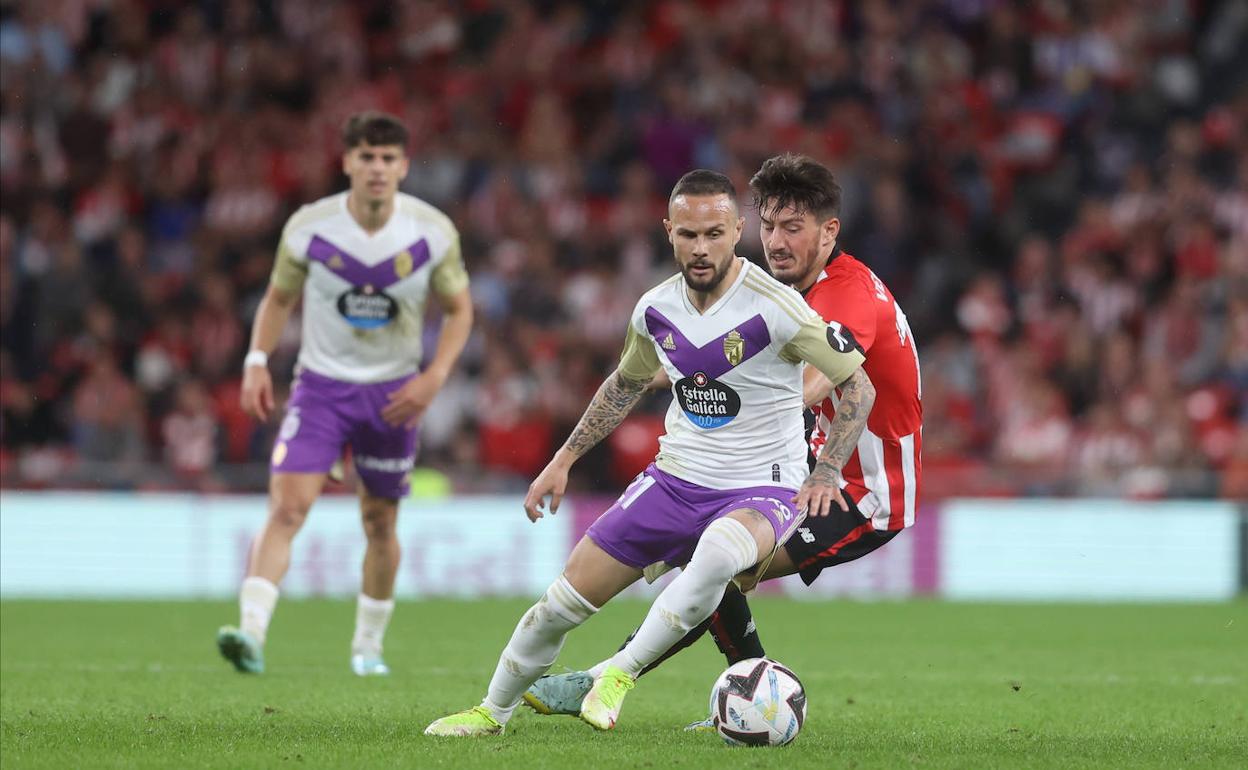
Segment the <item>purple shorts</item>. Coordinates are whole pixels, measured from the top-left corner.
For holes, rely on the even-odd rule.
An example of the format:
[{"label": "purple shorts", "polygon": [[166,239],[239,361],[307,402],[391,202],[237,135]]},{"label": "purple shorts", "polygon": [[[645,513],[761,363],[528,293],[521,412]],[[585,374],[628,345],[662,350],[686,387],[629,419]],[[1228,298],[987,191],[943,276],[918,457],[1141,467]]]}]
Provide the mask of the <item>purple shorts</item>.
[{"label": "purple shorts", "polygon": [[370,495],[398,500],[408,494],[410,472],[414,465],[418,441],[418,429],[388,425],[381,416],[382,409],[389,403],[388,395],[416,375],[379,383],[357,384],[333,379],[305,369],[298,374],[271,458],[271,473],[326,473],[342,454],[344,446],[350,445],[355,470]]},{"label": "purple shorts", "polygon": [[711,522],[735,510],[748,508],[760,512],[773,526],[777,547],[785,542],[803,518],[791,501],[796,490],[777,486],[766,486],[721,490],[706,488],[678,478],[659,469],[652,463],[625,491],[616,502],[591,525],[586,534],[601,548],[622,563],[640,569],[659,562],[678,568],[688,562],[702,533]]}]

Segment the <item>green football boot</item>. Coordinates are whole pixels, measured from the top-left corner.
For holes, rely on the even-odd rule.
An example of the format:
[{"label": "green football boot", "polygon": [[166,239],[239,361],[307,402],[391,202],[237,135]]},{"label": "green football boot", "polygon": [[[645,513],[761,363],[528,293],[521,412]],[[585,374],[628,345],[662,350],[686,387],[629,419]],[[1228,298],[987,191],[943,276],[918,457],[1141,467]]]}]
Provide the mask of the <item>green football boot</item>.
[{"label": "green football boot", "polygon": [[264,657],[262,644],[250,634],[234,626],[223,626],[218,630],[216,638],[218,648],[222,656],[233,664],[237,671],[244,673],[260,674],[264,672]]},{"label": "green football boot", "polygon": [[424,735],[448,737],[469,737],[502,735],[506,727],[495,719],[490,711],[484,706],[479,706],[438,719],[430,724],[424,731]]},{"label": "green football boot", "polygon": [[540,715],[560,715],[579,716],[581,708],[581,703],[594,684],[593,678],[588,672],[574,671],[566,673],[541,677],[527,690],[523,697],[524,702]]},{"label": "green football boot", "polygon": [[687,732],[715,732],[716,728],[712,716],[705,719],[691,723],[682,729]]},{"label": "green football boot", "polygon": [[390,669],[380,655],[373,655],[353,654],[350,661],[351,670],[356,676],[365,677],[389,676]]},{"label": "green football boot", "polygon": [[611,730],[617,722],[624,698],[635,685],[635,679],[616,666],[608,666],[582,701],[579,718],[599,730]]}]

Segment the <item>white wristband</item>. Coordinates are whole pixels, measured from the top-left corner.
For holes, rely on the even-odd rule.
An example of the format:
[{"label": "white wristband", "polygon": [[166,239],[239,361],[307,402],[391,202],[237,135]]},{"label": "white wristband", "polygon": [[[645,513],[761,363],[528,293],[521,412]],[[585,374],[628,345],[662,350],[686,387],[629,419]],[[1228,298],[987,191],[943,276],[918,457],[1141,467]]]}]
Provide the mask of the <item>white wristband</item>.
[{"label": "white wristband", "polygon": [[262,350],[257,349],[253,349],[245,355],[244,364],[244,369],[254,366],[267,367],[268,363],[268,354]]}]

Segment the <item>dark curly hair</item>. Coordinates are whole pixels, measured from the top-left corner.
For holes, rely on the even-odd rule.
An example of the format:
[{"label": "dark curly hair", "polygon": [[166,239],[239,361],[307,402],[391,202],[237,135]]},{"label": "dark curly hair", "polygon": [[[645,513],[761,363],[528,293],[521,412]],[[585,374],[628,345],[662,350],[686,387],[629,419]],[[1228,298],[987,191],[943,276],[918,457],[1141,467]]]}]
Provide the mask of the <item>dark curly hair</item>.
[{"label": "dark curly hair", "polygon": [[749,182],[753,206],[758,209],[779,210],[791,205],[799,212],[812,212],[821,223],[840,214],[841,188],[828,168],[805,155],[787,153],[767,159]]}]

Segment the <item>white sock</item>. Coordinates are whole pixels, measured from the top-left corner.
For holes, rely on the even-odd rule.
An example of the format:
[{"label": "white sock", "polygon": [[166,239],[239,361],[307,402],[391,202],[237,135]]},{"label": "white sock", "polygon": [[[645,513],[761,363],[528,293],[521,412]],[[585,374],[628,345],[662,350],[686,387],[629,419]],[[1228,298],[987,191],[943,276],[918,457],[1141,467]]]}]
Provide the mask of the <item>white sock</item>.
[{"label": "white sock", "polygon": [[359,593],[357,601],[356,625],[351,647],[353,655],[363,655],[367,657],[380,657],[382,652],[383,638],[395,604],[394,599],[378,599]]},{"label": "white sock", "polygon": [[548,588],[544,596],[523,615],[500,658],[483,703],[500,723],[505,724],[529,686],[548,670],[556,659],[568,632],[592,616],[598,610],[580,595],[563,575]]},{"label": "white sock", "polygon": [[598,679],[609,665],[611,665],[612,659],[610,658],[604,660],[587,670],[587,672],[594,680]]},{"label": "white sock", "polygon": [[239,599],[240,607],[240,629],[258,640],[262,645],[265,641],[268,627],[279,596],[279,588],[264,577],[252,576],[245,578],[240,589]]},{"label": "white sock", "polygon": [[710,616],[720,602],[727,585],[734,576],[758,562],[758,545],[746,526],[735,519],[725,517],[713,521],[702,534],[689,563],[656,599],[645,619],[632,640],[608,662],[635,678],[648,665],[659,658],[695,626]]}]

